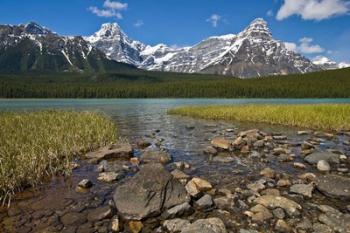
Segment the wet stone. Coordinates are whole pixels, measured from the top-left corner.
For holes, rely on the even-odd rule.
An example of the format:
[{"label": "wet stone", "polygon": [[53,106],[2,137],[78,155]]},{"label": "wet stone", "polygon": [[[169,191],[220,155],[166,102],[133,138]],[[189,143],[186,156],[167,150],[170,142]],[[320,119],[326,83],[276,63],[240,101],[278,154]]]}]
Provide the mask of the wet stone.
[{"label": "wet stone", "polygon": [[85,223],[87,219],[86,220],[86,215],[82,213],[70,212],[61,217],[61,222],[66,226],[72,226],[79,225]]},{"label": "wet stone", "polygon": [[342,199],[346,200],[350,200],[350,178],[336,175],[324,175],[317,178],[316,186],[319,191],[328,196]]},{"label": "wet stone", "polygon": [[113,216],[113,212],[110,206],[104,206],[95,209],[88,213],[87,217],[88,221],[94,222],[99,221],[105,219],[111,218]]},{"label": "wet stone", "polygon": [[332,163],[337,164],[339,163],[339,155],[329,152],[315,152],[305,157],[305,161],[311,164],[317,164],[320,160],[324,160],[328,162],[328,163]]},{"label": "wet stone", "polygon": [[306,185],[304,184],[296,184],[290,187],[290,192],[293,193],[300,194],[304,196],[305,197],[310,198],[312,197],[312,193],[314,189],[314,188],[313,184]]},{"label": "wet stone", "polygon": [[321,160],[317,162],[317,169],[322,172],[326,172],[331,170],[330,164],[325,160]]},{"label": "wet stone", "polygon": [[164,229],[171,233],[176,233],[181,232],[182,229],[190,225],[190,222],[188,220],[182,219],[177,218],[177,219],[168,220],[164,221],[163,226]]},{"label": "wet stone", "polygon": [[206,210],[213,206],[213,201],[212,197],[208,194],[206,194],[197,201],[195,202],[195,206],[197,209]]},{"label": "wet stone", "polygon": [[81,180],[78,184],[78,187],[86,189],[89,188],[91,188],[93,184],[90,180],[86,179]]},{"label": "wet stone", "polygon": [[169,163],[172,159],[170,155],[167,153],[163,151],[150,151],[152,150],[144,152],[141,156],[140,159],[140,160],[145,163],[158,163],[165,164]]},{"label": "wet stone", "polygon": [[210,218],[206,219],[201,219],[197,220],[193,223],[187,226],[182,229],[181,233],[227,233],[226,227],[225,226],[221,219],[217,218]]}]

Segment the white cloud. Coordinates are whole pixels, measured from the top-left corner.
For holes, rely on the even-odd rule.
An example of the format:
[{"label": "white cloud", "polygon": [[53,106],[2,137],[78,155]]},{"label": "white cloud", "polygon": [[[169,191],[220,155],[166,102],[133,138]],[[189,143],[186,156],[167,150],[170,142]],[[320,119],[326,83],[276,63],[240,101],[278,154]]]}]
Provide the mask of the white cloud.
[{"label": "white cloud", "polygon": [[212,24],[213,27],[217,27],[219,22],[220,21],[222,17],[221,16],[217,14],[214,14],[210,16],[211,17],[206,20],[206,21]]},{"label": "white cloud", "polygon": [[103,6],[108,9],[111,9],[119,11],[122,10],[126,10],[128,8],[128,4],[126,3],[122,3],[117,1],[113,1],[107,0],[105,1]]},{"label": "white cloud", "polygon": [[299,39],[299,45],[298,45],[295,43],[290,42],[286,42],[284,43],[287,49],[294,52],[298,53],[309,54],[314,54],[321,53],[325,52],[325,49],[321,47],[322,46],[316,44],[312,44],[313,40],[313,38],[306,37]]},{"label": "white cloud", "polygon": [[92,6],[88,8],[88,10],[99,17],[107,17],[105,18],[115,17],[118,19],[122,19],[123,17],[120,11],[125,10],[127,9],[128,5],[127,3],[123,3],[116,1],[105,0],[103,6],[103,8],[101,9],[95,6]]},{"label": "white cloud", "polygon": [[144,22],[141,20],[137,20],[134,24],[135,27],[140,27],[144,25]]},{"label": "white cloud", "polygon": [[312,38],[305,37],[301,39],[300,38],[300,42],[299,49],[301,53],[309,54],[320,53],[321,53],[325,51],[325,49],[321,47],[322,46],[316,44],[312,44],[313,40]]},{"label": "white cloud", "polygon": [[345,0],[285,0],[282,6],[279,10],[276,17],[279,21],[287,18],[293,15],[297,15],[301,16],[305,20],[321,20],[329,18],[334,16],[346,14],[350,11],[350,2]]}]

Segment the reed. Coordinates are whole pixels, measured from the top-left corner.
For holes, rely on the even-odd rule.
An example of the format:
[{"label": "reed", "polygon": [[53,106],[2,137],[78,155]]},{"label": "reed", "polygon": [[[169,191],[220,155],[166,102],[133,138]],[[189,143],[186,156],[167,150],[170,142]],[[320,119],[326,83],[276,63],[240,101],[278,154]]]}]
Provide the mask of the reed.
[{"label": "reed", "polygon": [[3,204],[9,204],[14,193],[28,186],[36,186],[46,178],[59,173],[68,175],[71,171],[71,163],[74,157],[96,148],[116,141],[116,127],[112,120],[105,116],[97,113],[87,112],[61,111],[40,111],[42,112],[22,113],[0,113],[0,199]]},{"label": "reed", "polygon": [[198,118],[218,120],[223,120],[249,122],[264,123],[274,124],[299,127],[313,129],[330,131],[337,130],[350,130],[350,104],[317,104],[315,105],[246,105],[224,106],[207,106],[185,107],[181,107],[169,110],[169,114],[173,114]]}]

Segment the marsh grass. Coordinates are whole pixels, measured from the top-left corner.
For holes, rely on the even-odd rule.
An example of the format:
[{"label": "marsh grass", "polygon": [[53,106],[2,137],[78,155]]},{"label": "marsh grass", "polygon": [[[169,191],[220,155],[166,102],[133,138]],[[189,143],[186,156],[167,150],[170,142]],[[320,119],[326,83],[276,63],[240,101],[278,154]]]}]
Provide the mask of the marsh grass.
[{"label": "marsh grass", "polygon": [[12,195],[23,188],[30,186],[36,186],[45,178],[58,173],[70,173],[70,166],[74,157],[103,145],[115,142],[117,133],[116,128],[112,120],[105,116],[97,113],[85,112],[63,111],[41,111],[43,112],[21,113],[0,113],[0,199],[3,204],[9,204]]},{"label": "marsh grass", "polygon": [[173,114],[198,118],[218,120],[241,121],[248,122],[265,123],[299,127],[313,129],[330,131],[335,130],[350,130],[350,104],[317,104],[315,105],[246,105],[224,106],[209,106],[187,107],[181,107],[169,110],[168,114]]}]

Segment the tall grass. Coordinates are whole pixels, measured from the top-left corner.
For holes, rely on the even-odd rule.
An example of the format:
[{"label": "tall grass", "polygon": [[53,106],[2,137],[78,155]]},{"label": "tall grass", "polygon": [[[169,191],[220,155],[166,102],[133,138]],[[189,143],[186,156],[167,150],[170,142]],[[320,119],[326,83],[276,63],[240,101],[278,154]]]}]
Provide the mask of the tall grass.
[{"label": "tall grass", "polygon": [[0,113],[0,199],[3,204],[7,203],[11,200],[11,196],[16,192],[27,186],[34,186],[41,182],[44,178],[56,174],[58,172],[69,173],[71,164],[73,157],[95,148],[115,141],[117,132],[114,123],[108,118],[97,113],[85,112],[61,111],[41,111],[43,112],[23,113]]},{"label": "tall grass", "polygon": [[276,124],[290,126],[322,130],[350,130],[350,105],[346,104],[321,104],[319,105],[246,105],[224,106],[209,106],[187,107],[181,107],[170,110],[169,113],[184,116],[188,116],[198,118],[220,120],[241,121]]}]

